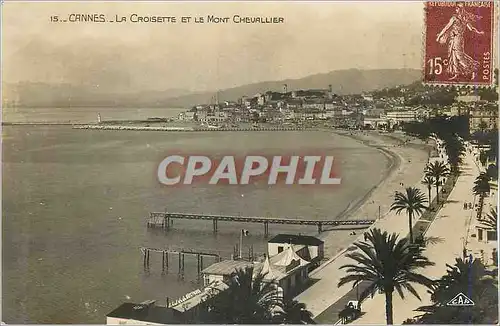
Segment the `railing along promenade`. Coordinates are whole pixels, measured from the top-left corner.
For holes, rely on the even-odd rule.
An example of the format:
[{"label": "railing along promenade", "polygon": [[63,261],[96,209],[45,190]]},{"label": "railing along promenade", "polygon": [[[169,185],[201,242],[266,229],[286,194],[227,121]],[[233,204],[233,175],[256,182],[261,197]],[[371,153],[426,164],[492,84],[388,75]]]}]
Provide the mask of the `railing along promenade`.
[{"label": "railing along promenade", "polygon": [[299,219],[272,217],[248,217],[242,216],[220,215],[198,214],[159,212],[151,212],[148,221],[148,227],[160,227],[166,229],[170,229],[174,219],[195,220],[208,220],[213,222],[213,232],[216,233],[218,228],[218,221],[249,223],[260,223],[264,225],[264,230],[265,236],[269,236],[269,224],[307,225],[316,225],[320,234],[323,230],[323,226],[368,226],[372,224],[377,220],[373,219],[353,220],[325,220]]}]

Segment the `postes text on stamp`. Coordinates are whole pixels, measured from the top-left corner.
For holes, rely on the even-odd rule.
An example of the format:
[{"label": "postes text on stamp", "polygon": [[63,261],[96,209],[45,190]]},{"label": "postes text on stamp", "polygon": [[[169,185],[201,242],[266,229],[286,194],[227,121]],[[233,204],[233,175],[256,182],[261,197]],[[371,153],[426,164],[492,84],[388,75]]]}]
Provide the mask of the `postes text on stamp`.
[{"label": "postes text on stamp", "polygon": [[493,82],[493,42],[494,2],[488,1],[448,2],[441,1],[437,2],[425,2],[425,46],[423,82],[427,84],[478,86],[490,86]]}]

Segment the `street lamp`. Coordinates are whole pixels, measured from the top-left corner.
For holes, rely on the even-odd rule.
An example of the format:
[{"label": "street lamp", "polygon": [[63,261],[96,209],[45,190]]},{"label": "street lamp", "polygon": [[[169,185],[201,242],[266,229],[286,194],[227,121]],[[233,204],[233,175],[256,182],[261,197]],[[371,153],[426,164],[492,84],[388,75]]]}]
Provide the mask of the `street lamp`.
[{"label": "street lamp", "polygon": [[241,260],[242,256],[242,252],[243,240],[243,236],[247,236],[249,235],[249,231],[245,229],[242,229],[240,233],[240,237],[239,252],[239,257]]}]

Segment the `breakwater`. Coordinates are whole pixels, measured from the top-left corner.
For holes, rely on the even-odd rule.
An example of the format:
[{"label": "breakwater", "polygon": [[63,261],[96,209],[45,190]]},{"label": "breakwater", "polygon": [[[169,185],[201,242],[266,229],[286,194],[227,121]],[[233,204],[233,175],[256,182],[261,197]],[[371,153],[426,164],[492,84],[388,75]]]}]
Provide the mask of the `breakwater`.
[{"label": "breakwater", "polygon": [[9,126],[62,126],[60,125],[69,126],[74,126],[78,125],[70,122],[2,122],[2,125]]},{"label": "breakwater", "polygon": [[139,131],[158,131],[181,132],[217,132],[240,131],[246,131],[244,132],[253,131],[267,131],[265,132],[274,131],[317,131],[319,128],[307,127],[282,127],[278,126],[274,127],[264,127],[242,128],[221,128],[177,127],[162,127],[140,126],[135,126],[101,125],[74,125],[73,128],[76,129],[104,130],[116,130]]}]

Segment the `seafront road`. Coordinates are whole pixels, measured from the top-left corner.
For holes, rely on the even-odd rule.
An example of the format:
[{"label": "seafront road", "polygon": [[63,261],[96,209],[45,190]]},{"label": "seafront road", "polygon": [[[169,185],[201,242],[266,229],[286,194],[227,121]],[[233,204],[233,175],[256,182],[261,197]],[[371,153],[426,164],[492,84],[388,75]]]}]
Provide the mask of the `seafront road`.
[{"label": "seafront road", "polygon": [[[462,257],[465,240],[467,236],[467,231],[471,218],[475,218],[475,210],[463,210],[463,202],[473,202],[472,185],[479,172],[471,155],[467,154],[464,159],[464,165],[460,168],[462,172],[446,203],[440,211],[428,230],[426,237],[439,237],[443,241],[428,246],[425,255],[437,265],[423,269],[422,274],[433,279],[439,278],[446,273],[446,263],[453,265],[456,258]],[[430,296],[424,287],[416,285],[415,288],[423,300],[421,301],[409,293],[403,301],[396,293],[393,298],[394,324],[400,324],[407,319],[416,316],[414,310],[421,306],[431,304]],[[352,324],[385,324],[385,295],[378,294],[372,299],[367,299],[363,305],[364,314]]]},{"label": "seafront road", "polygon": [[[405,214],[398,215],[388,211],[396,190],[401,191],[406,187],[410,185],[417,187],[427,194],[427,189],[420,183],[423,177],[423,169],[427,161],[427,156],[422,154],[422,150],[393,144],[389,145],[387,140],[374,139],[370,137],[371,141],[379,142],[376,144],[385,147],[399,156],[400,166],[376,191],[377,193],[367,201],[372,207],[361,208],[362,212],[374,211],[377,205],[382,205],[382,212],[386,212],[382,218],[374,223],[371,227],[377,227],[390,232],[400,233],[406,236],[408,229],[408,220]],[[312,272],[310,277],[319,280],[313,285],[296,297],[298,301],[306,304],[308,310],[312,312],[318,323],[333,323],[337,321],[338,313],[349,300],[355,300],[356,293],[349,284],[337,289],[340,278],[346,274],[343,270],[339,270],[340,266],[352,262],[345,255],[345,251],[340,253],[328,262]],[[362,233],[349,240],[348,251],[350,243],[363,239]],[[326,237],[324,247],[328,247],[329,241],[335,242],[335,238]],[[350,292],[350,298],[346,300],[345,295]],[[369,203],[373,199],[375,203]]]},{"label": "seafront road", "polygon": [[[422,273],[431,278],[438,278],[446,272],[446,263],[453,265],[455,258],[461,257],[467,235],[467,230],[471,220],[474,216],[474,210],[463,210],[464,201],[473,202],[472,185],[479,171],[471,154],[467,153],[464,158],[464,162],[461,168],[462,172],[445,204],[438,213],[427,232],[426,237],[438,237],[441,241],[427,246],[426,255],[437,265],[424,269]],[[349,300],[356,300],[356,291],[350,284],[337,288],[338,281],[346,273],[338,268],[342,265],[353,262],[341,254],[328,264],[321,267],[310,276],[320,280],[300,295],[296,299],[306,304],[318,323],[335,323],[338,319],[338,313]],[[421,286],[415,286],[422,299],[422,302],[410,294],[406,295],[404,301],[396,293],[393,300],[394,310],[394,323],[399,324],[417,314],[413,311],[420,306],[430,304],[430,297],[425,288]],[[352,323],[356,324],[385,324],[385,294],[377,294],[372,298],[366,299],[362,306],[363,315]],[[397,215],[390,211],[384,218],[376,222],[374,226],[386,231],[400,233],[406,236],[408,228],[406,215]],[[422,184],[414,184],[418,188],[427,193]],[[363,240],[361,235],[357,240]]]}]

